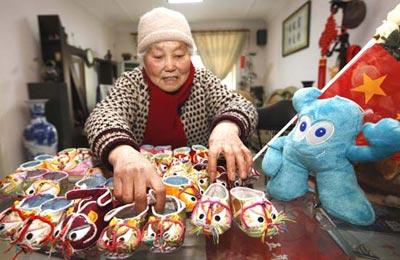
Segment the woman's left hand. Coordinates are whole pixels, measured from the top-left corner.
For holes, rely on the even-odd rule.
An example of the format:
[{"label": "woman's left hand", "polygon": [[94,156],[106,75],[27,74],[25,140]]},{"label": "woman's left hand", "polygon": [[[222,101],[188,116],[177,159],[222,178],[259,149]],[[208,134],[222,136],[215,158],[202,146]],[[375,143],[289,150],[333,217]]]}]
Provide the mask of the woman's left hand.
[{"label": "woman's left hand", "polygon": [[220,154],[223,154],[225,158],[228,177],[230,181],[234,181],[238,172],[238,174],[241,179],[246,179],[252,165],[252,155],[250,151],[242,142],[239,137],[240,128],[236,124],[230,121],[221,121],[213,130],[210,136],[209,140],[208,163],[208,171],[211,177],[211,180],[214,181],[216,177],[217,160]]}]

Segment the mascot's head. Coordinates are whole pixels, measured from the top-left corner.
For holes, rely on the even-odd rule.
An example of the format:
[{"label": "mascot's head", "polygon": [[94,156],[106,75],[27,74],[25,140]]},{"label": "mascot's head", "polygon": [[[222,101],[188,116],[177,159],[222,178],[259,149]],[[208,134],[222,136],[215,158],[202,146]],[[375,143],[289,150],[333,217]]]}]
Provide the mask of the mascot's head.
[{"label": "mascot's head", "polygon": [[[297,91],[293,98],[293,105],[298,113],[298,120],[296,125],[289,135],[289,139],[293,148],[303,156],[313,156],[322,154],[329,149],[333,150],[337,147],[347,146],[354,143],[355,138],[362,128],[364,114],[358,104],[348,99],[337,96],[326,99],[317,99],[321,94],[321,90],[314,88],[305,88]],[[339,149],[343,151],[346,149]]]}]

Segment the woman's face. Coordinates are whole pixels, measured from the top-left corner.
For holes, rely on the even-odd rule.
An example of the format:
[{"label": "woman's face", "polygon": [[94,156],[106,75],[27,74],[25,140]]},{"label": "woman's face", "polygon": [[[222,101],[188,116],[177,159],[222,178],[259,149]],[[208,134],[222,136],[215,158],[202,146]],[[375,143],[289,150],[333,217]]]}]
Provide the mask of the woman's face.
[{"label": "woman's face", "polygon": [[155,43],[149,48],[144,57],[144,67],[151,81],[164,91],[169,92],[177,91],[183,84],[189,76],[190,68],[190,58],[189,51],[185,43],[178,41],[162,41],[164,42]]}]

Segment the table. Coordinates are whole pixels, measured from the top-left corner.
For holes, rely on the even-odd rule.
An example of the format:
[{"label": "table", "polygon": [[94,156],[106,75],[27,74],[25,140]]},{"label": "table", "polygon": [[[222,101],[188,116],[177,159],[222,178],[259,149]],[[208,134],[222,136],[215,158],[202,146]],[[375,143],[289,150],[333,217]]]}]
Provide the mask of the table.
[{"label": "table", "polygon": [[[187,221],[186,237],[184,245],[178,250],[172,253],[163,255],[149,253],[144,246],[140,247],[130,259],[188,259],[192,260],[201,259],[228,259],[233,260],[238,259],[249,259],[253,260],[262,259],[297,259],[301,260],[318,259],[350,259],[313,217],[314,208],[313,194],[306,194],[308,195],[290,202],[283,202],[273,201],[278,210],[282,210],[291,218],[296,220],[296,222],[288,223],[288,231],[266,240],[272,248],[270,250],[268,245],[263,243],[258,239],[249,237],[244,233],[234,224],[231,229],[220,237],[220,244],[214,245],[211,238],[208,238],[202,235],[198,236],[191,233],[192,225]],[[30,260],[43,259],[45,255],[37,252],[30,255],[25,255],[21,254],[17,259],[32,259]],[[12,250],[5,254],[3,259],[11,259],[16,250]],[[2,241],[0,249],[3,252],[8,245]],[[104,259],[103,255],[95,258],[98,259]],[[59,259],[53,256],[49,259]]]}]

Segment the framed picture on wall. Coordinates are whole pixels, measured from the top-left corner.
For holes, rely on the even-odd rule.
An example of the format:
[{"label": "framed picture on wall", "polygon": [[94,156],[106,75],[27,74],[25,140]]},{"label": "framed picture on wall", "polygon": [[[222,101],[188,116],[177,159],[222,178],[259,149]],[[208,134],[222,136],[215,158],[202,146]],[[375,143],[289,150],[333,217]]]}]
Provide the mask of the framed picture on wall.
[{"label": "framed picture on wall", "polygon": [[312,2],[308,1],[299,8],[283,21],[282,30],[282,55],[283,57],[301,50],[309,46],[310,24],[311,3]]}]

